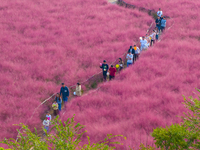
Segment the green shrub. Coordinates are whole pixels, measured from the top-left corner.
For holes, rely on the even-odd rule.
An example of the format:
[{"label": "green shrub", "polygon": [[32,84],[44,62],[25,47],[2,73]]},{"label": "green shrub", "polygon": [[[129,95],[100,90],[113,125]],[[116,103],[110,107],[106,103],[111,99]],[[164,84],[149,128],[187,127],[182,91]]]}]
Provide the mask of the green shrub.
[{"label": "green shrub", "polygon": [[49,134],[44,130],[46,134],[43,138],[39,136],[38,135],[36,128],[34,133],[25,125],[24,124],[20,124],[21,128],[22,127],[21,131],[18,130],[19,135],[19,139],[17,141],[14,139],[6,139],[0,142],[6,144],[10,147],[9,148],[16,150],[50,150],[48,149],[57,150],[72,150],[76,149],[83,150],[100,150],[111,150],[115,148],[108,145],[113,144],[122,144],[119,142],[110,142],[110,138],[111,139],[115,137],[124,137],[121,135],[107,135],[107,137],[103,140],[93,144],[90,143],[90,139],[88,136],[88,144],[81,146],[78,144],[81,142],[81,138],[82,136],[86,131],[84,130],[84,126],[79,123],[74,122],[74,117],[70,118],[66,121],[62,122],[62,121],[58,119],[58,115],[51,123],[51,129],[49,133]]}]

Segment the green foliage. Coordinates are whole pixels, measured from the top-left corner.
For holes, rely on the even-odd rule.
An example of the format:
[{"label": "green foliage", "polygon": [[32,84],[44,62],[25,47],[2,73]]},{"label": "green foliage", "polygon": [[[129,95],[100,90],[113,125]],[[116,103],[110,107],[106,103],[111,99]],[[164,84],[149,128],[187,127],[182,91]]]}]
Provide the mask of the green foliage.
[{"label": "green foliage", "polygon": [[[200,117],[200,100],[196,99],[197,98],[189,97],[189,100],[184,97],[184,103],[185,107],[189,109],[190,111],[186,113],[185,112],[183,117],[180,117],[184,120],[183,121],[182,125],[187,128],[190,132],[190,136],[188,137],[187,138],[189,142],[189,145],[194,148],[199,149],[200,149]],[[200,96],[197,94],[196,94],[198,97],[200,99]],[[200,91],[199,89],[198,89],[197,90],[199,93]]]},{"label": "green foliage", "polygon": [[51,123],[51,129],[49,133],[49,134],[44,130],[46,134],[46,136],[42,138],[43,137],[38,136],[36,128],[34,133],[30,131],[30,130],[27,125],[26,127],[23,123],[19,125],[23,128],[22,129],[21,131],[18,130],[19,135],[19,139],[17,141],[14,139],[6,139],[0,142],[6,144],[10,147],[9,148],[16,150],[50,150],[48,149],[57,150],[72,150],[76,149],[83,150],[111,150],[115,148],[108,145],[113,144],[122,144],[119,142],[110,142],[110,139],[117,137],[124,137],[121,135],[107,135],[107,137],[102,141],[100,141],[96,143],[91,144],[89,137],[88,138],[88,144],[81,146],[78,144],[81,142],[81,138],[82,136],[86,131],[84,130],[84,126],[79,123],[74,122],[74,117],[72,118],[67,119],[69,120],[62,122],[58,117],[60,116],[57,116]]},{"label": "green foliage", "polygon": [[[146,148],[143,144],[141,144],[139,150],[155,150],[155,148],[148,145]],[[134,148],[131,148],[129,145],[130,149],[130,150],[134,150]]]},{"label": "green foliage", "polygon": [[1,147],[0,146],[0,150],[12,150],[10,149],[5,149]]},{"label": "green foliage", "polygon": [[167,150],[175,150],[188,148],[188,144],[186,140],[185,140],[187,136],[188,135],[190,134],[188,130],[184,127],[180,125],[176,124],[173,125],[165,127],[167,128],[162,128],[162,127],[154,129],[152,135],[156,141],[155,143],[158,148],[163,148]]},{"label": "green foliage", "polygon": [[138,150],[155,150],[155,148],[150,146],[145,147],[142,143],[140,146],[140,149]]},{"label": "green foliage", "polygon": [[[152,136],[154,137],[155,143],[157,147],[163,149],[169,150],[196,149],[200,149],[200,102],[198,99],[191,97],[190,96],[188,101],[184,96],[184,103],[185,107],[189,109],[189,112],[185,113],[183,117],[181,117],[184,121],[180,124],[182,125],[177,124],[173,124],[170,126],[165,127],[167,128],[162,128],[162,127],[154,129]],[[200,89],[196,91],[200,92]],[[198,96],[200,100],[200,96],[198,94]]]}]

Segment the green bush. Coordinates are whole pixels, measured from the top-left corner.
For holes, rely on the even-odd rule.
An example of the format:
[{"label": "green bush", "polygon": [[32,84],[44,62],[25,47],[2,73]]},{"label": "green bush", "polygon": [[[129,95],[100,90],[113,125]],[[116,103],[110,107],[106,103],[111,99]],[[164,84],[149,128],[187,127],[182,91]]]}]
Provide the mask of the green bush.
[{"label": "green bush", "polygon": [[[185,112],[183,117],[180,117],[184,120],[183,121],[180,125],[178,124],[173,124],[170,126],[165,127],[167,128],[162,128],[162,127],[154,129],[152,135],[154,138],[156,146],[159,148],[167,150],[174,150],[193,149],[200,149],[200,102],[198,99],[191,97],[190,96],[188,101],[184,96],[184,106],[190,110],[186,114]],[[200,89],[196,91],[200,92]],[[200,98],[200,96],[197,94],[199,98]]]},{"label": "green bush", "polygon": [[91,144],[90,142],[90,138],[88,136],[88,144],[81,146],[78,144],[81,142],[81,138],[82,136],[86,131],[84,130],[84,126],[79,123],[74,122],[74,117],[70,118],[66,121],[62,122],[62,121],[58,119],[58,115],[51,123],[51,129],[49,133],[49,134],[44,130],[46,134],[43,138],[39,136],[36,129],[34,133],[25,125],[24,124],[20,124],[21,128],[22,127],[21,131],[18,130],[19,135],[19,139],[17,141],[14,139],[6,139],[0,142],[6,144],[10,147],[9,148],[16,150],[50,150],[48,149],[55,150],[75,150],[73,149],[82,150],[111,150],[116,148],[108,145],[113,144],[122,144],[119,142],[110,142],[110,138],[111,139],[115,137],[124,137],[121,135],[114,135],[114,136],[110,134],[103,140],[96,143]]}]

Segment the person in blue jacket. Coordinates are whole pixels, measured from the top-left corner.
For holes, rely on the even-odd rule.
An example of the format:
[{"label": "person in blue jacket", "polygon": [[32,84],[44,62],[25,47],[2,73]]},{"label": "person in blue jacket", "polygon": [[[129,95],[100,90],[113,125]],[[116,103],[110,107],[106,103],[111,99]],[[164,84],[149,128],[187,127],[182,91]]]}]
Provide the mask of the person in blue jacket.
[{"label": "person in blue jacket", "polygon": [[58,108],[59,112],[61,111],[62,101],[61,97],[59,93],[58,92],[55,98],[55,100],[58,104]]},{"label": "person in blue jacket", "polygon": [[62,86],[60,90],[60,94],[62,98],[62,101],[63,99],[65,106],[68,100],[69,94],[69,90],[67,86],[64,85],[66,84],[62,83]]},{"label": "person in blue jacket", "polygon": [[166,20],[165,15],[161,21],[161,31],[162,33],[165,29],[166,25]]}]

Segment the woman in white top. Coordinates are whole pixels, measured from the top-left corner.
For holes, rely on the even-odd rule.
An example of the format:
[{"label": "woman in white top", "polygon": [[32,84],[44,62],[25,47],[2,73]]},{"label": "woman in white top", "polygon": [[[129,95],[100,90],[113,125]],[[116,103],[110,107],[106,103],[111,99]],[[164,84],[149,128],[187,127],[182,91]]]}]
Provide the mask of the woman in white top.
[{"label": "woman in white top", "polygon": [[77,83],[76,89],[75,93],[76,92],[75,94],[78,96],[81,96],[82,94],[81,88],[81,84],[79,83]]},{"label": "woman in white top", "polygon": [[[44,130],[45,128],[48,134],[49,131],[49,125],[50,123],[47,116],[43,122],[44,128]],[[45,131],[44,134],[45,136]]]},{"label": "woman in white top", "polygon": [[126,57],[127,61],[127,67],[128,67],[133,64],[133,53],[132,55],[131,51],[129,51]]}]

